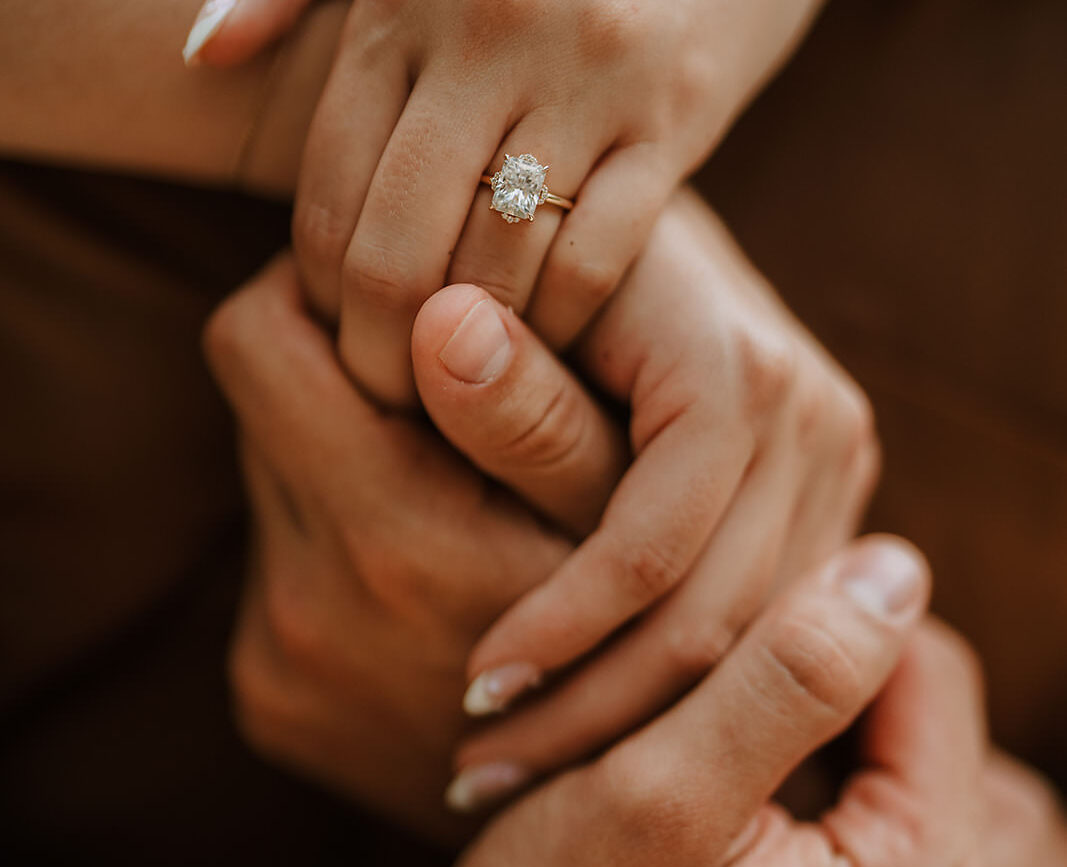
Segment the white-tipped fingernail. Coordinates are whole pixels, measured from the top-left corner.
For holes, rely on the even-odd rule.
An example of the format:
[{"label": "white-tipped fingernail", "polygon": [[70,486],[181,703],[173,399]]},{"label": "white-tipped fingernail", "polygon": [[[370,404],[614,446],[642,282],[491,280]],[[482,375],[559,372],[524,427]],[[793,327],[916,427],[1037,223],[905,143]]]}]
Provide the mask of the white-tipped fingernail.
[{"label": "white-tipped fingernail", "polygon": [[881,619],[894,619],[916,607],[922,591],[924,570],[923,562],[914,551],[902,544],[880,542],[864,544],[860,550],[849,555],[841,567],[839,578],[852,601],[860,608]]},{"label": "white-tipped fingernail", "polygon": [[233,10],[239,0],[208,0],[200,10],[189,34],[182,52],[184,60],[187,66],[192,66],[198,64],[200,52],[210,39],[214,37],[227,17]]},{"label": "white-tipped fingernail", "polygon": [[521,787],[530,779],[530,774],[524,767],[508,762],[495,762],[486,764],[471,766],[463,770],[456,776],[448,787],[445,794],[445,803],[452,810],[459,813],[472,813],[496,801],[501,800]]},{"label": "white-tipped fingernail", "polygon": [[482,716],[501,711],[519,695],[540,683],[540,671],[530,663],[512,663],[482,673],[470,684],[463,698],[463,706],[466,713],[472,716]]}]

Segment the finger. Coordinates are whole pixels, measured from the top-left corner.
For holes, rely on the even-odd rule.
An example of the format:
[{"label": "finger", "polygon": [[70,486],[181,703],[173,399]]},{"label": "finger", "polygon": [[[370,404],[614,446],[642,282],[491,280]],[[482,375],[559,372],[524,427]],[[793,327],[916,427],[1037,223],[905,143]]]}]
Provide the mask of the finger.
[{"label": "finger", "polygon": [[527,314],[529,325],[552,348],[558,350],[570,344],[586,326],[619,285],[625,273],[647,241],[676,181],[650,153],[651,145],[634,145],[612,151],[593,172],[582,187],[573,210],[565,219],[549,251]]},{"label": "finger", "polygon": [[798,447],[811,454],[807,478],[802,481],[803,493],[799,499],[787,545],[779,565],[778,582],[784,583],[827,557],[855,535],[878,478],[881,459],[871,406],[863,393],[839,370],[839,376],[827,377],[820,363],[814,378],[822,395],[814,400],[801,397],[799,402],[807,404],[796,414],[795,428],[787,434]]},{"label": "finger", "polygon": [[[501,708],[516,696],[499,687],[498,670],[515,664],[542,673],[561,667],[593,648],[627,620],[669,591],[690,569],[737,491],[752,455],[752,438],[735,430],[734,425],[693,411],[680,417],[651,441],[623,478],[610,501],[601,524],[550,579],[510,608],[491,628],[472,653],[468,668],[472,678],[469,703],[489,710]],[[490,686],[493,702],[479,700]]]},{"label": "finger", "polygon": [[947,628],[930,623],[915,638],[868,719],[863,751],[865,763],[877,769],[858,776],[847,788],[839,804],[822,821],[840,849],[859,867],[907,864],[919,867],[962,863],[977,833],[980,782],[987,750],[980,676],[971,650]]},{"label": "finger", "polygon": [[[521,312],[525,309],[545,257],[565,215],[560,208],[548,203],[536,207],[534,221],[521,219],[513,223],[506,222],[501,213],[490,208],[495,192],[483,183],[479,190],[454,256],[448,276],[449,283],[474,283],[486,289],[500,302]],[[573,198],[603,146],[598,128],[569,123],[562,117],[542,112],[524,118],[508,136],[490,165],[489,176],[502,168],[507,158],[532,154],[540,165],[548,167],[544,183],[552,193],[568,198]]]},{"label": "finger", "polygon": [[989,760],[984,774],[983,787],[989,822],[983,829],[982,840],[983,863],[989,867],[1013,867],[1018,864],[1025,864],[1029,867],[1061,867],[1067,857],[1067,824],[1062,803],[1050,784],[1031,769],[1005,754],[997,752]]},{"label": "finger", "polygon": [[410,88],[404,46],[399,36],[370,18],[366,6],[357,6],[347,18],[340,54],[313,117],[304,148],[293,213],[293,243],[307,295],[319,313],[336,322],[340,310],[342,266],[374,173],[408,98]]},{"label": "finger", "polygon": [[477,287],[459,285],[440,290],[420,309],[413,333],[412,349],[419,394],[427,411],[447,440],[487,473],[515,491],[558,524],[581,536],[592,530],[628,460],[628,447],[621,431],[559,361],[545,349],[514,314]]},{"label": "finger", "polygon": [[773,806],[763,807],[757,820],[760,824],[754,829],[753,838],[747,841],[747,846],[739,853],[731,851],[718,862],[718,867],[805,867],[854,867],[845,862],[839,854],[834,852],[829,840],[818,829],[794,821]]},{"label": "finger", "polygon": [[887,679],[924,608],[929,588],[928,573],[920,555],[907,544],[881,536],[856,543],[824,567],[812,571],[773,603],[715,671],[681,703],[607,755],[590,773],[603,777],[608,788],[634,793],[620,795],[631,808],[618,814],[625,824],[641,821],[642,806],[662,813],[668,804],[673,811],[688,796],[701,803],[702,839],[732,840],[798,763],[851,723]]},{"label": "finger", "polygon": [[[238,416],[244,431],[267,451],[264,456],[278,467],[318,465],[324,471],[344,453],[373,446],[371,442],[362,442],[360,438],[378,427],[376,412],[358,398],[339,371],[327,335],[314,325],[304,308],[294,261],[290,255],[281,255],[222,304],[210,318],[204,333],[205,351],[212,371]],[[332,423],[319,422],[328,406]],[[346,441],[341,442],[333,430],[346,431]]]},{"label": "finger", "polygon": [[727,658],[685,700],[594,762],[547,787],[544,805],[557,825],[540,862],[553,863],[554,856],[571,863],[618,863],[618,853],[626,853],[628,864],[643,864],[668,850],[676,864],[716,864],[785,777],[804,758],[852,722],[889,676],[904,644],[920,618],[929,589],[929,578],[922,558],[907,544],[882,537],[859,542],[822,568],[812,571],[770,606]]},{"label": "finger", "polygon": [[[472,635],[482,631],[492,616],[555,568],[571,547],[502,489],[488,487],[482,477],[421,425],[407,418],[380,413],[355,390],[338,362],[331,339],[303,308],[293,257],[282,256],[220,306],[205,328],[205,349],[214,374],[236,412],[241,429],[292,497],[298,511],[312,512],[322,526],[342,529],[341,537],[329,540],[359,564],[372,557],[368,574],[383,574],[378,564],[398,559],[416,576],[440,576],[440,551],[447,551],[452,574],[465,576],[465,585],[437,587],[431,604],[437,617],[470,627]],[[382,592],[413,592],[387,570],[390,580]],[[428,583],[418,585],[422,602],[430,606]],[[413,527],[417,528],[419,545],[411,544]]]},{"label": "finger", "polygon": [[310,5],[310,0],[208,0],[201,9],[187,39],[182,55],[188,65],[204,64],[217,67],[236,66],[250,59],[292,28],[301,14]]},{"label": "finger", "polygon": [[416,401],[410,355],[411,328],[418,309],[429,296],[443,285],[448,265],[485,169],[506,128],[507,117],[488,114],[481,100],[445,84],[435,84],[428,73],[419,80],[378,165],[342,266],[340,353],[350,373],[377,399],[388,405],[407,406]]},{"label": "finger", "polygon": [[773,575],[792,511],[799,468],[791,450],[783,449],[757,464],[720,528],[685,583],[631,629],[544,696],[504,718],[462,745],[455,761],[462,773],[475,773],[480,765],[509,761],[524,767],[531,778],[581,759],[649,719],[705,676],[728,650],[762,604]]}]

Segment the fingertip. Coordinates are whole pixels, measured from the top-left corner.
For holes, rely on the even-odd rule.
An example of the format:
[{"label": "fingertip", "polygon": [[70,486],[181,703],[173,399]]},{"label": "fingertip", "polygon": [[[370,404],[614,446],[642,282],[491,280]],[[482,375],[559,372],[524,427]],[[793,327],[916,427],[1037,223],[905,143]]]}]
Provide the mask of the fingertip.
[{"label": "fingertip", "polygon": [[208,0],[200,9],[189,32],[182,50],[182,54],[185,64],[190,67],[199,65],[205,61],[205,53],[212,42],[217,39],[234,10],[237,0]]},{"label": "fingertip", "polygon": [[208,0],[198,14],[182,52],[186,65],[192,67],[203,65],[220,68],[236,66],[248,61],[293,27],[297,19],[307,4],[304,0]]},{"label": "fingertip", "polygon": [[511,333],[504,321],[507,311],[484,290],[471,284],[455,284],[439,291],[424,303],[416,316],[412,334],[412,358],[417,383],[423,388],[441,377],[442,372],[452,383],[483,385],[498,377],[508,365],[511,357]]},{"label": "fingertip", "polygon": [[916,620],[928,604],[931,585],[930,570],[927,560],[918,548],[903,538],[887,534],[877,534],[862,538],[849,548],[838,563],[837,576],[845,591],[855,604],[869,613],[884,620]]},{"label": "fingertip", "polygon": [[474,306],[490,297],[486,291],[475,285],[466,283],[460,283],[446,286],[429,297],[423,304],[416,315],[413,330],[413,344],[435,356],[441,350],[457,327]]}]

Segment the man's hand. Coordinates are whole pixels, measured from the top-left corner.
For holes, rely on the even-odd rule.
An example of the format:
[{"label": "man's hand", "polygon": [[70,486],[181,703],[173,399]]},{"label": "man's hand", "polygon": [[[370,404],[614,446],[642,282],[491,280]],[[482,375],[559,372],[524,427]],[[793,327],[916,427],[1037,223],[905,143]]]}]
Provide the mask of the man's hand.
[{"label": "man's hand", "polygon": [[[572,545],[501,488],[485,480],[423,424],[379,412],[354,389],[340,367],[328,337],[306,312],[291,257],[282,257],[226,302],[208,324],[205,347],[213,369],[236,413],[255,526],[250,582],[233,647],[231,670],[242,723],[251,740],[269,754],[414,827],[447,839],[463,829],[444,813],[442,797],[451,769],[450,756],[465,726],[461,706],[466,658],[477,637],[500,611],[553,570]],[[537,411],[536,390],[543,387],[561,394],[590,438],[579,482],[588,502],[604,502],[627,458],[622,435],[555,358],[516,322],[511,374],[517,389],[510,403],[483,406],[481,419],[488,427],[515,424]],[[513,480],[520,480],[538,456],[512,462]],[[478,335],[470,333],[452,343],[455,354]],[[566,523],[566,503],[560,503],[555,520]]]},{"label": "man's hand", "polygon": [[[471,848],[462,867],[596,864],[689,867],[738,863],[830,866],[837,841],[819,829],[809,829],[786,848],[777,845],[783,830],[767,819],[768,799],[789,772],[820,745],[847,727],[884,684],[925,610],[929,576],[920,555],[904,543],[885,537],[862,540],[807,574],[769,606],[731,654],[679,704],[593,762],[553,779],[504,812]],[[979,738],[971,732],[954,732],[965,774],[978,764]],[[909,745],[906,738],[887,745],[887,750]],[[915,865],[917,861],[905,859],[885,863]],[[901,818],[887,810],[884,821]],[[936,745],[921,739],[922,750]],[[745,861],[754,848],[760,855]],[[778,826],[785,821],[774,811]]]},{"label": "man's hand", "polygon": [[[925,567],[907,547],[886,538],[863,540],[800,582],[766,611],[734,653],[676,708],[593,763],[548,782],[502,813],[469,849],[461,867],[489,865],[575,867],[599,864],[684,867],[1059,867],[1067,863],[1067,821],[1050,788],[1030,770],[991,750],[987,741],[979,666],[963,639],[933,620],[912,631],[926,583]],[[863,737],[859,765],[836,806],[815,823],[800,823],[766,798],[782,778],[823,740],[847,725],[882,682],[902,644],[910,634],[901,660],[861,724]]]}]

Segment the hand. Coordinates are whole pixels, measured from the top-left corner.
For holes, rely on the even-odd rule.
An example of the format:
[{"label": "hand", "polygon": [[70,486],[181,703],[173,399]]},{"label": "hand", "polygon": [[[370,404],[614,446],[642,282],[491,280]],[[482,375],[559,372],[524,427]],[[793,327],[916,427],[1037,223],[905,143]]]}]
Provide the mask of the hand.
[{"label": "hand", "polygon": [[[629,407],[631,442],[636,457],[603,512],[603,501],[584,495],[575,469],[590,461],[591,445],[569,395],[547,384],[539,391],[540,412],[524,424],[499,429],[484,423],[486,408],[512,399],[506,350],[487,340],[481,348],[496,364],[487,382],[479,383],[479,363],[451,373],[448,340],[460,323],[483,322],[495,311],[509,326],[487,332],[502,338],[522,328],[504,308],[473,286],[450,287],[427,302],[415,324],[413,354],[422,401],[442,433],[488,474],[508,477],[526,499],[560,516],[577,539],[593,532],[560,568],[497,621],[470,657],[467,706],[474,713],[498,710],[539,679],[581,659],[585,663],[463,745],[457,763],[466,776],[506,761],[532,777],[586,756],[663,710],[715,666],[775,588],[826,558],[852,536],[877,474],[879,459],[869,405],[860,391],[777,301],[722,228],[695,197],[682,196],[672,204],[625,283],[576,347],[577,362],[588,379]],[[514,463],[533,464],[533,471],[515,474]]]},{"label": "hand", "polygon": [[903,657],[862,723],[860,765],[835,806],[816,824],[799,823],[766,799],[789,771],[819,744],[846,726],[881,684],[919,615],[926,579],[921,562],[897,541],[868,539],[855,545],[828,565],[809,574],[764,613],[731,656],[674,709],[594,762],[550,781],[502,813],[467,851],[461,867],[604,864],[685,867],[1012,867],[1057,867],[1067,862],[1067,823],[1049,788],[1030,771],[988,749],[979,670],[966,643],[944,626],[927,621],[907,644]]},{"label": "hand", "polygon": [[[462,867],[498,864],[551,865],[725,865],[756,850],[762,856],[780,830],[766,819],[768,799],[789,772],[820,745],[847,727],[883,685],[922,616],[929,583],[925,565],[913,549],[890,538],[873,538],[855,544],[800,579],[768,607],[727,658],[675,707],[589,764],[555,777],[501,814],[468,851]],[[810,863],[830,867],[835,840],[816,828],[779,858],[741,863],[797,865],[802,855],[822,855]],[[978,737],[960,742],[954,756],[967,761],[978,749]],[[925,750],[935,745],[923,738],[894,740],[892,745]],[[905,794],[913,794],[908,777],[895,774],[888,778]],[[887,808],[900,805],[888,799],[886,811],[878,815],[890,828],[897,817]],[[926,863],[913,860],[893,860],[893,865]],[[968,736],[950,729],[949,739]]]},{"label": "hand", "polygon": [[[450,757],[465,723],[460,707],[465,661],[475,639],[501,610],[552,571],[572,548],[569,541],[468,466],[429,429],[409,419],[380,414],[349,384],[325,333],[304,310],[292,259],[284,256],[221,306],[208,325],[205,340],[210,364],[236,413],[255,526],[249,580],[231,656],[231,675],[242,727],[251,741],[269,755],[410,826],[441,839],[454,839],[465,827],[445,813],[441,797],[450,773]],[[487,426],[527,425],[540,388],[565,392],[588,433],[588,453],[573,482],[589,502],[603,501],[616,482],[627,455],[621,435],[554,357],[518,326],[509,373],[502,378],[514,387],[508,404],[483,404],[481,419]],[[529,471],[529,461],[514,461],[516,478]]]},{"label": "hand", "polygon": [[[308,137],[295,209],[294,243],[303,276],[318,310],[340,320],[340,351],[348,369],[371,394],[389,404],[411,404],[415,398],[408,352],[411,324],[422,302],[447,282],[474,281],[506,305],[527,313],[531,325],[554,349],[566,345],[584,327],[642,248],[659,212],[680,180],[704,159],[730,122],[795,42],[817,6],[816,0],[689,0],[639,4],[608,0],[436,0],[398,3],[367,0],[353,4],[337,60]],[[244,0],[236,5],[213,0],[210,15],[195,28],[197,56],[207,62],[234,62],[283,28],[304,4],[299,0]],[[565,221],[559,208],[542,205],[533,225],[508,225],[489,209],[491,193],[478,179],[501,168],[505,156],[529,153],[551,167],[547,180],[552,192],[578,201]]]}]

